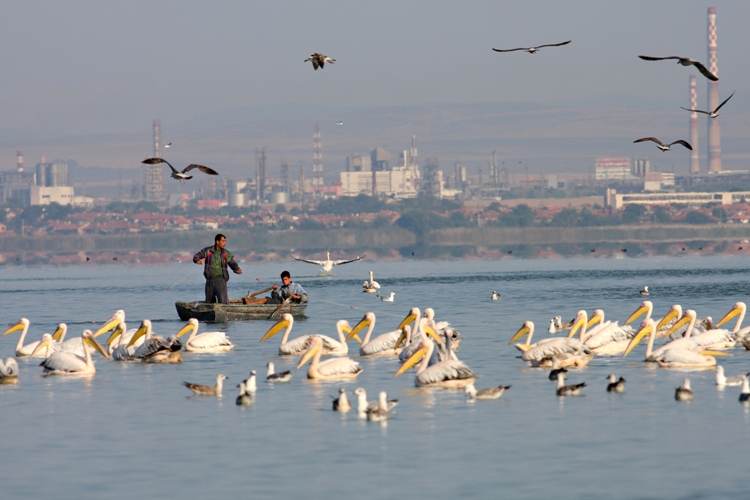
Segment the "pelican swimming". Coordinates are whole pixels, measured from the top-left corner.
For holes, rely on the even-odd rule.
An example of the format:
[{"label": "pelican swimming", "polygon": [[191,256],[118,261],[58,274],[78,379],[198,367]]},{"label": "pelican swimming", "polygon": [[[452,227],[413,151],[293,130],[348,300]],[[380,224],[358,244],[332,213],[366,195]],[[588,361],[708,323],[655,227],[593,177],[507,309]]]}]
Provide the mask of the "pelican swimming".
[{"label": "pelican swimming", "polygon": [[277,373],[275,371],[275,367],[273,362],[267,362],[267,374],[266,381],[271,383],[280,382],[289,382],[292,377],[292,372],[289,370]]},{"label": "pelican swimming", "polygon": [[225,375],[219,374],[216,378],[216,384],[212,386],[203,385],[186,382],[182,382],[182,384],[194,392],[195,395],[216,396],[221,397],[222,393],[223,385],[223,380],[229,379]]},{"label": "pelican swimming", "polygon": [[368,293],[375,293],[380,287],[379,283],[374,280],[373,271],[369,271],[369,281],[365,281],[363,285],[363,292]]},{"label": "pelican swimming", "polygon": [[[323,342],[323,350],[322,354],[334,356],[344,356],[348,354],[348,347],[344,333],[351,334],[351,328],[349,324],[346,320],[340,320],[336,323],[336,327],[339,338],[338,342],[330,337],[323,335],[304,335],[296,338],[290,341],[288,339],[294,324],[294,319],[292,315],[288,313],[284,313],[279,321],[272,326],[263,336],[259,342],[263,342],[269,339],[283,329],[285,329],[278,351],[279,355],[290,355],[297,356],[304,352],[309,348],[312,337],[319,337]],[[358,341],[360,339],[355,336]]]},{"label": "pelican swimming", "polygon": [[[95,338],[91,330],[84,330],[82,334],[84,356],[71,351],[60,352],[54,352],[47,357],[40,365],[44,368],[45,375],[63,375],[90,376],[94,375],[96,371],[89,346],[93,346],[99,353],[107,359],[110,359],[108,354]],[[51,342],[51,336],[40,342],[35,351],[35,353],[41,350]]]},{"label": "pelican swimming", "polygon": [[[577,314],[577,320],[572,329],[569,337],[561,337],[543,339],[534,344],[530,344],[534,331],[534,323],[530,321],[525,321],[522,326],[509,341],[509,345],[527,334],[526,344],[516,344],[516,348],[522,351],[521,359],[531,363],[535,366],[551,366],[551,357],[556,357],[560,367],[566,367],[576,364],[577,355],[593,356],[590,350],[583,343],[571,337],[576,333],[577,329],[583,326],[585,331],[585,310],[582,316]],[[564,360],[561,355],[576,356]],[[584,363],[584,358],[580,357],[580,362]]]},{"label": "pelican swimming", "polygon": [[[450,323],[447,321],[435,321],[435,310],[431,307],[426,307],[422,316],[428,320],[427,324],[437,333],[437,337],[433,336],[433,339],[440,339],[445,335],[446,330],[450,327]],[[458,351],[463,338],[457,330],[452,329],[453,333],[452,340],[452,347],[453,351]],[[438,340],[438,344],[442,343]]]},{"label": "pelican swimming", "polygon": [[351,410],[351,406],[346,395],[346,388],[342,387],[338,390],[339,394],[338,398],[333,398],[332,405],[332,410],[341,412],[345,413]]},{"label": "pelican swimming", "polygon": [[585,382],[578,384],[564,385],[564,378],[562,373],[558,374],[556,391],[557,395],[562,397],[567,396],[579,396],[583,388],[587,386]]},{"label": "pelican swimming", "polygon": [[[665,337],[669,336],[669,330],[674,323],[682,314],[682,308],[678,305],[673,305],[665,316],[656,322],[657,326],[656,337]],[[623,327],[633,322],[645,313],[645,317],[643,321],[646,321],[652,317],[653,309],[653,303],[648,300],[644,300],[641,304],[628,318],[623,325]]]},{"label": "pelican swimming", "polygon": [[672,327],[668,333],[676,332],[682,325],[688,324],[684,337],[675,340],[663,346],[663,349],[673,348],[677,345],[686,345],[689,349],[694,345],[707,349],[729,349],[735,346],[737,341],[733,333],[726,329],[713,329],[704,331],[694,336],[692,334],[696,321],[696,312],[693,310],[686,310],[682,317]]},{"label": "pelican swimming", "polygon": [[[23,317],[15,324],[6,330],[2,335],[3,336],[20,330],[21,334],[18,340],[15,350],[16,357],[47,357],[47,354],[42,354],[42,351],[37,351],[36,349],[39,345],[41,341],[35,341],[25,345],[23,344],[29,328],[30,323],[28,319]],[[48,346],[50,352],[55,352],[61,350],[60,345],[53,337]],[[34,355],[35,351],[39,354]]]},{"label": "pelican swimming", "polygon": [[293,256],[293,259],[298,261],[312,264],[316,265],[321,266],[320,273],[324,275],[330,275],[334,266],[360,261],[365,257],[365,253],[361,256],[357,256],[356,258],[347,260],[330,260],[330,252],[326,252],[327,257],[326,260],[322,261],[304,259]]},{"label": "pelican swimming", "polygon": [[17,362],[14,358],[7,358],[4,364],[0,359],[0,384],[7,384],[9,385],[18,383],[18,379],[19,369]]},{"label": "pelican swimming", "polygon": [[716,325],[717,328],[727,323],[737,315],[737,319],[735,325],[732,331],[733,335],[737,341],[742,342],[750,333],[750,326],[748,327],[742,328],[742,323],[744,320],[746,312],[746,304],[743,302],[736,302],[733,306]]},{"label": "pelican swimming", "polygon": [[[435,343],[426,335],[420,343],[417,351],[408,358],[394,375],[394,377],[401,375],[421,359],[421,363],[415,376],[415,386],[420,387],[424,386],[437,387],[462,388],[471,383],[475,382],[477,377],[469,367],[459,360],[449,358],[431,365],[430,360],[435,349]],[[446,338],[450,338],[449,332]]]},{"label": "pelican swimming", "polygon": [[691,389],[689,378],[685,378],[681,387],[676,388],[675,395],[675,399],[678,401],[692,401],[693,397],[693,392]]},{"label": "pelican swimming", "polygon": [[347,357],[334,357],[320,362],[324,341],[318,336],[313,336],[310,340],[310,344],[307,350],[303,354],[296,368],[300,369],[306,362],[311,360],[310,366],[307,373],[309,379],[328,380],[356,378],[363,369],[357,362]]},{"label": "pelican swimming", "polygon": [[617,381],[614,374],[610,374],[607,378],[609,382],[607,386],[607,392],[621,393],[625,393],[625,386],[626,380],[621,376]]},{"label": "pelican swimming", "polygon": [[720,387],[729,386],[741,386],[748,375],[746,374],[735,375],[728,377],[725,376],[724,370],[723,366],[716,364],[716,385]]},{"label": "pelican swimming", "polygon": [[403,332],[399,329],[379,335],[370,341],[370,339],[376,323],[376,315],[372,312],[367,312],[362,319],[349,333],[347,340],[355,336],[358,332],[367,327],[359,352],[361,356],[391,356],[396,354],[396,344]]},{"label": "pelican swimming", "polygon": [[[357,402],[357,410],[360,416],[364,417],[367,410],[374,410],[380,406],[380,401],[375,401],[367,402],[367,394],[365,389],[360,387],[351,393],[358,397]],[[397,399],[387,400],[387,410],[389,411],[399,403]]]},{"label": "pelican swimming", "polygon": [[246,391],[245,381],[239,383],[237,386],[239,389],[239,393],[236,399],[236,406],[249,406],[253,404],[253,399],[251,394]]},{"label": "pelican swimming", "polygon": [[190,318],[187,323],[176,335],[177,339],[189,331],[192,332],[184,345],[187,352],[225,352],[232,349],[236,346],[228,340],[224,332],[217,331],[207,332],[197,335],[199,324],[198,319]]},{"label": "pelican swimming", "polygon": [[385,391],[381,391],[379,394],[378,404],[376,408],[372,408],[368,407],[365,412],[368,421],[383,422],[390,418],[390,414],[389,410],[391,407],[387,399],[387,394]]},{"label": "pelican swimming", "polygon": [[581,338],[582,342],[597,355],[612,355],[621,354],[627,347],[630,341],[635,334],[635,330],[629,325],[619,326],[618,322],[605,321],[605,314],[602,309],[595,310],[587,324],[587,329],[599,323],[600,327],[594,328],[588,332],[585,338]]},{"label": "pelican swimming", "polygon": [[500,398],[505,391],[512,386],[501,386],[486,388],[479,390],[476,389],[473,383],[471,383],[465,386],[465,393],[469,400],[487,400]]}]

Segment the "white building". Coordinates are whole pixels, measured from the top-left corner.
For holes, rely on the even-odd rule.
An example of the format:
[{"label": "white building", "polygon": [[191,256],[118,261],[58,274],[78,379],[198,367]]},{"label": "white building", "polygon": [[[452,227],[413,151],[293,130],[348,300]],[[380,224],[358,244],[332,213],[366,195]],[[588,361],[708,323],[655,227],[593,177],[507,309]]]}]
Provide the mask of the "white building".
[{"label": "white building", "polygon": [[[340,179],[342,184],[343,196],[356,196],[360,194],[374,195],[393,196],[401,198],[417,197],[417,182],[419,178],[419,172],[414,166],[400,166],[390,170],[371,172],[364,171],[340,172]],[[375,184],[373,191],[373,175]]]},{"label": "white building", "polygon": [[644,191],[662,191],[674,189],[675,184],[674,177],[674,173],[658,172],[648,172],[644,178]]},{"label": "white building", "polygon": [[30,187],[30,205],[48,205],[52,203],[57,203],[61,205],[74,205],[75,201],[74,188],[71,186],[59,186],[51,187],[32,185]]},{"label": "white building", "polygon": [[632,180],[630,158],[626,157],[597,157],[595,165],[595,181]]}]

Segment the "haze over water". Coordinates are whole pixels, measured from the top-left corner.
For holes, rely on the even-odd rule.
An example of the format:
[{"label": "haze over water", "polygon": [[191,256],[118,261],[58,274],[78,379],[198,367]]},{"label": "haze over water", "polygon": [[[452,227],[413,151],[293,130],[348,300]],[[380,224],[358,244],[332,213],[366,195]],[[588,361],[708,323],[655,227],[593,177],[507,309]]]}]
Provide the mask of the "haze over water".
[{"label": "haze over water", "polygon": [[[363,262],[336,268],[333,278],[317,278],[314,267],[296,263],[284,264],[311,295],[306,320],[296,322],[292,336],[308,333],[334,334],[334,321],[344,318],[354,325],[368,309],[377,313],[376,334],[393,330],[411,306],[435,307],[437,319],[450,321],[465,338],[457,355],[480,376],[476,386],[513,385],[499,401],[467,403],[462,391],[415,389],[412,371],[394,379],[396,358],[360,359],[354,342],[349,347],[365,369],[356,381],[315,383],[306,380],[306,369],[296,371],[291,383],[272,386],[263,382],[266,362],[273,361],[279,370],[293,369],[299,359],[277,357],[280,335],[265,343],[257,342],[272,322],[238,322],[208,325],[209,330],[224,330],[238,347],[226,354],[187,354],[182,365],[151,365],[106,361],[96,354],[97,374],[91,379],[44,377],[37,361],[20,360],[20,385],[0,387],[3,462],[0,479],[5,496],[14,497],[129,498],[135,493],[145,496],[194,497],[384,496],[514,498],[737,498],[746,493],[746,452],[750,438],[750,412],[737,402],[739,388],[715,389],[713,371],[685,372],[655,368],[644,363],[642,345],[626,358],[596,357],[586,368],[569,371],[568,383],[588,382],[583,397],[558,399],[547,370],[527,368],[508,341],[526,318],[536,322],[535,339],[544,338],[550,316],[572,318],[579,309],[604,308],[608,319],[623,321],[642,302],[637,290],[648,283],[658,317],[675,302],[718,320],[737,300],[747,300],[748,258],[704,258]],[[170,335],[181,327],[173,301],[201,299],[204,288],[200,267],[185,263],[162,267],[109,265],[97,266],[0,268],[6,325],[14,324],[22,314],[31,320],[30,341],[65,321],[72,336],[106,319],[118,308],[126,309],[129,328],[149,317],[157,334]],[[365,387],[371,400],[381,389],[400,402],[387,426],[360,421],[354,411],[344,415],[331,411],[331,398],[341,388]],[[230,296],[262,288],[276,280],[282,266],[243,264],[244,274],[230,279]],[[260,381],[253,407],[235,407],[235,384],[257,369]],[[228,375],[223,398],[193,397],[180,381],[212,384],[217,373]],[[396,291],[396,302],[388,305],[359,290],[370,269],[385,292]],[[729,375],[750,371],[749,355],[741,346],[720,361]],[[674,389],[689,375],[696,396],[692,404],[674,402]],[[626,394],[610,395],[605,390],[608,373],[626,377]],[[18,333],[0,339],[0,357],[12,356]],[[499,303],[488,300],[492,289],[503,294]]]}]

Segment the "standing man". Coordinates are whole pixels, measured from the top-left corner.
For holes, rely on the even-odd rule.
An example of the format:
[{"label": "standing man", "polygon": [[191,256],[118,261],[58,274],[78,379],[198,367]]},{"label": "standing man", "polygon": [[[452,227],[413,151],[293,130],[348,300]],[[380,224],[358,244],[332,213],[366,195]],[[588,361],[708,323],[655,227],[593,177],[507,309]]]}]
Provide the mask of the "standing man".
[{"label": "standing man", "polygon": [[226,243],[226,237],[222,234],[215,235],[215,244],[199,251],[193,258],[193,262],[200,265],[205,258],[204,275],[206,279],[205,292],[206,297],[205,302],[210,303],[215,302],[223,304],[229,304],[227,286],[227,282],[229,279],[229,275],[227,267],[231,268],[235,274],[242,274],[242,270],[234,260],[233,256],[229,251],[225,249]]}]

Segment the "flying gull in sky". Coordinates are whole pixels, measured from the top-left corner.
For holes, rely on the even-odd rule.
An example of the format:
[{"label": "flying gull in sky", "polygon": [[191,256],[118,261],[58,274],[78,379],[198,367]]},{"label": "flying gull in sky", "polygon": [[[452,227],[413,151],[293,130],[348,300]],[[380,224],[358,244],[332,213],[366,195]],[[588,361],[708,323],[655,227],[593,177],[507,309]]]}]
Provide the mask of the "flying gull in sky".
[{"label": "flying gull in sky", "polygon": [[714,75],[701,63],[695,60],[688,58],[676,56],[664,57],[656,57],[639,55],[638,57],[644,60],[651,61],[655,61],[673,59],[677,59],[679,64],[684,66],[688,66],[692,65],[696,67],[704,76],[710,80],[715,81],[720,80]]},{"label": "flying gull in sky", "polygon": [[665,144],[658,139],[654,137],[645,137],[640,139],[635,140],[634,143],[637,143],[647,141],[651,141],[657,144],[658,148],[663,151],[667,151],[671,149],[671,146],[675,144],[679,144],[683,145],[686,149],[693,150],[692,146],[687,142],[683,140],[677,140],[669,144]]},{"label": "flying gull in sky", "polygon": [[692,112],[696,112],[706,114],[711,118],[715,118],[719,116],[718,112],[723,105],[728,101],[729,101],[734,94],[734,91],[729,97],[720,104],[712,111],[706,111],[695,109],[690,109],[682,107],[681,108]]},{"label": "flying gull in sky", "polygon": [[501,52],[524,51],[533,54],[543,47],[549,47],[560,46],[568,44],[572,41],[570,40],[564,42],[553,44],[548,44],[531,47],[526,47],[510,49],[500,49],[492,48],[493,51]]},{"label": "flying gull in sky", "polygon": [[314,68],[316,71],[319,67],[323,68],[325,63],[334,64],[336,60],[328,57],[323,54],[317,53],[313,53],[309,58],[303,61],[304,62],[311,61]]},{"label": "flying gull in sky", "polygon": [[161,158],[149,158],[141,162],[144,164],[148,164],[153,165],[162,163],[166,163],[172,170],[171,177],[178,180],[183,183],[187,180],[192,178],[192,176],[184,175],[189,171],[197,168],[202,172],[209,175],[220,175],[216,171],[208,167],[196,164],[191,164],[181,171],[179,171],[172,166],[169,162]]}]

